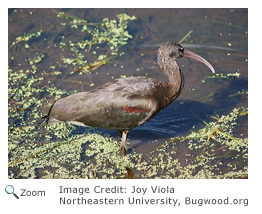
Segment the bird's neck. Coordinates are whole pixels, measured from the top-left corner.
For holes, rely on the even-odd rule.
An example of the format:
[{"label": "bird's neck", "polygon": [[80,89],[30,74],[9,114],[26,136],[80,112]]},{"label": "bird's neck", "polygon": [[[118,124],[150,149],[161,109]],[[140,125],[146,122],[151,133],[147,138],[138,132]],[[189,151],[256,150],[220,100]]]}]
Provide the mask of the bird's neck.
[{"label": "bird's neck", "polygon": [[166,87],[165,103],[169,104],[173,101],[179,96],[183,89],[184,85],[184,76],[182,72],[181,72],[177,63],[173,61],[173,62],[168,64],[168,66],[161,66],[162,69],[168,78],[169,80]]}]

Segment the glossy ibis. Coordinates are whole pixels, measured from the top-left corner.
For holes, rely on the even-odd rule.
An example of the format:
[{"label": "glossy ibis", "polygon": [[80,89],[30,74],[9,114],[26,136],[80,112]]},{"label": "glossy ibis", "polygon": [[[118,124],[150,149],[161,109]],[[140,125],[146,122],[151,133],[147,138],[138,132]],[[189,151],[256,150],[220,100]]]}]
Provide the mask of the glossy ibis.
[{"label": "glossy ibis", "polygon": [[108,129],[117,129],[121,141],[120,150],[123,157],[126,153],[125,146],[128,132],[132,129],[143,124],[148,121],[164,108],[174,101],[180,94],[184,86],[184,76],[179,67],[176,61],[179,58],[185,56],[200,61],[209,67],[214,74],[215,71],[211,64],[201,57],[184,48],[176,42],[167,42],[160,47],[158,51],[158,64],[169,80],[168,82],[162,82],[154,79],[141,76],[135,77],[120,78],[107,83],[104,85],[88,92],[79,92],[58,100],[48,105],[44,106],[43,110],[46,114],[45,119],[47,124],[62,122],[67,122],[78,125]]}]

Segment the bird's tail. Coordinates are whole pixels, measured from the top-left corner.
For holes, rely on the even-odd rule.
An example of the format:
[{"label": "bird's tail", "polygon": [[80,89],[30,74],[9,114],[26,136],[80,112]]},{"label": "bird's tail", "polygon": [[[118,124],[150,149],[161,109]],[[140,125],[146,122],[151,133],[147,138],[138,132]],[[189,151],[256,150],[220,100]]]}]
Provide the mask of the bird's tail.
[{"label": "bird's tail", "polygon": [[46,125],[59,122],[59,121],[53,118],[50,118],[50,114],[54,105],[56,101],[54,101],[51,105],[48,111],[47,115],[46,115],[40,119],[43,119],[45,121]]}]

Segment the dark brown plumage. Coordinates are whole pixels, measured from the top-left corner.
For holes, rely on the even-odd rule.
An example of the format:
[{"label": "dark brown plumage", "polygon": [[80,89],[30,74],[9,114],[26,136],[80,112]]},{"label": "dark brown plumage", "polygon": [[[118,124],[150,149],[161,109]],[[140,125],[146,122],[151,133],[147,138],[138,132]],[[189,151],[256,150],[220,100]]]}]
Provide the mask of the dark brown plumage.
[{"label": "dark brown plumage", "polygon": [[150,78],[144,77],[132,77],[122,78],[109,82],[102,86],[88,92],[84,92],[76,93],[56,101],[50,105],[44,106],[43,110],[46,114],[45,119],[47,124],[62,122],[67,122],[79,125],[109,129],[117,129],[121,140],[121,146],[120,150],[122,155],[126,154],[125,146],[127,134],[130,130],[145,123],[157,114],[161,110],[174,101],[181,94],[184,84],[184,77],[176,61],[179,58],[184,56],[195,59],[205,64],[214,72],[213,67],[203,58],[189,51],[184,49],[181,45],[176,42],[167,42],[160,47],[158,51],[158,63],[163,71],[167,76],[169,80],[167,83]]}]

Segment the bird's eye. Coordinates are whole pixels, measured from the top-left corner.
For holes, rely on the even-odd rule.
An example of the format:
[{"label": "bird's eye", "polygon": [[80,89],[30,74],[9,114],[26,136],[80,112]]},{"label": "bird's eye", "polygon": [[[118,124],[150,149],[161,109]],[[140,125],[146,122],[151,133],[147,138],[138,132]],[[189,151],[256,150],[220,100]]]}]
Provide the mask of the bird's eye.
[{"label": "bird's eye", "polygon": [[179,46],[179,52],[183,54],[184,50],[185,49],[181,46]]},{"label": "bird's eye", "polygon": [[178,48],[180,56],[181,57],[185,56],[184,55],[184,49],[180,44]]}]

